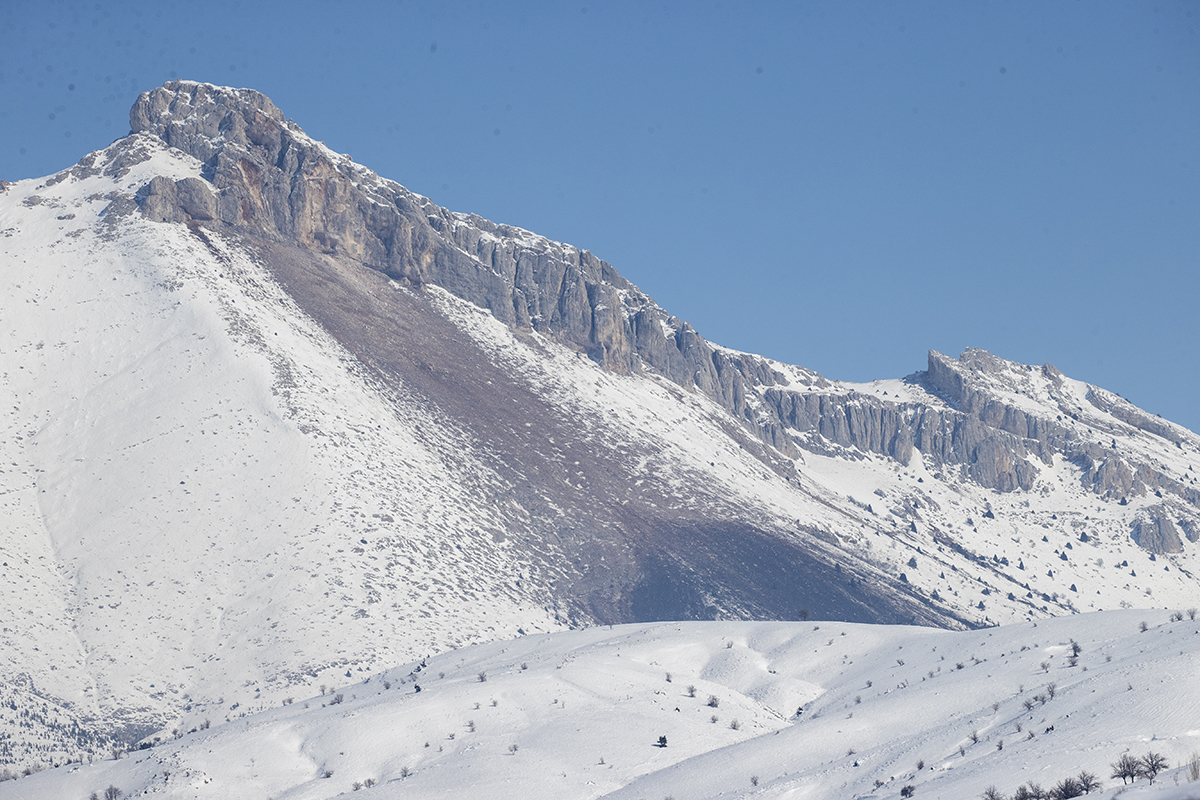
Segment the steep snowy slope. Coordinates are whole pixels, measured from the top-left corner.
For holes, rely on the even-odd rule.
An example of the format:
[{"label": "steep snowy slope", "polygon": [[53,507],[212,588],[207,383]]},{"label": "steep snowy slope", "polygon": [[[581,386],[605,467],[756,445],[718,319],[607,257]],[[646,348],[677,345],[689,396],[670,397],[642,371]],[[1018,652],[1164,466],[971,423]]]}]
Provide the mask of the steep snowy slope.
[{"label": "steep snowy slope", "polygon": [[[702,622],[643,624],[558,633],[470,647],[412,664],[233,722],[190,733],[115,759],[66,766],[0,785],[0,797],[42,798],[81,797],[113,785],[133,796],[176,798],[329,798],[360,789],[363,798],[517,797],[552,800],[584,798],[895,798],[909,785],[915,797],[966,800],[994,786],[1008,795],[1032,782],[1046,789],[1085,770],[1097,776],[1104,789],[1089,796],[1111,798],[1124,784],[1108,776],[1121,755],[1163,754],[1168,764],[1152,789],[1140,779],[1122,797],[1196,798],[1200,783],[1189,783],[1189,760],[1200,757],[1200,685],[1200,622],[1172,620],[1166,612],[1116,611],[970,631],[838,623]],[[1072,642],[1081,648],[1072,667]]]},{"label": "steep snowy slope", "polygon": [[832,619],[964,627],[1104,608],[1186,606],[1194,603],[1200,439],[1097,388],[972,350],[957,361],[932,353],[926,373],[860,386],[712,345],[593,255],[513,227],[447,211],[314,142],[259,93],[179,81],[141,96],[130,117],[135,132],[54,177],[4,185],[0,196],[0,424],[0,604],[0,762],[24,766],[103,752],[142,733],[238,717],[336,682],[469,643],[594,624],[672,619]]},{"label": "steep snowy slope", "polygon": [[[450,427],[419,404],[397,402],[373,386],[349,356],[243,254],[204,245],[184,229],[127,218],[116,231],[100,215],[123,185],[131,193],[152,175],[195,172],[198,165],[144,141],[146,159],[120,177],[98,174],[38,188],[30,182],[10,188],[2,243],[6,392],[2,558],[5,619],[3,649],[6,676],[29,675],[37,692],[66,701],[82,714],[135,723],[225,700],[252,706],[260,691],[330,678],[365,664],[389,663],[479,639],[558,627],[541,598],[516,585],[522,570],[508,553],[494,510],[469,489],[495,479]],[[96,158],[110,170],[128,144]]]}]

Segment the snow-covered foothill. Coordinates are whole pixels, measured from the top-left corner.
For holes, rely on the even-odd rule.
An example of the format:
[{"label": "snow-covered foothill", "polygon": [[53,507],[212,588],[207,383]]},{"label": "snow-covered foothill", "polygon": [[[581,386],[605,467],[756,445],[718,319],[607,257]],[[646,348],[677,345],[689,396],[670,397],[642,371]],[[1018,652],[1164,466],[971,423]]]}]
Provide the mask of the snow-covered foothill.
[{"label": "snow-covered foothill", "polygon": [[[365,798],[517,797],[550,800],[585,798],[896,798],[907,785],[918,798],[977,798],[991,785],[1008,796],[1030,782],[1047,789],[1086,770],[1103,785],[1093,797],[1195,798],[1200,784],[1189,782],[1189,761],[1200,748],[1200,622],[1158,610],[1125,610],[1043,620],[974,631],[837,623],[696,622],[625,625],[526,637],[452,651],[208,729],[189,732],[113,759],[64,766],[0,785],[0,797],[42,798],[83,797],[114,784],[131,796],[175,798],[329,798],[359,789]],[[1109,766],[1124,754],[1140,757],[1153,751],[1169,763],[1151,787],[1142,777],[1124,792]]]}]

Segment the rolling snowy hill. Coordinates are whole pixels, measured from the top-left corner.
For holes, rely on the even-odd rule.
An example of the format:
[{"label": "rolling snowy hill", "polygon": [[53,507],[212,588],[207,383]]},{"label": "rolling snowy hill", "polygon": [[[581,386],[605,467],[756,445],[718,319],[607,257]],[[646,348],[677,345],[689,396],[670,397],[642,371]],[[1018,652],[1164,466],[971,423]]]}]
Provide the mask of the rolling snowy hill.
[{"label": "rolling snowy hill", "polygon": [[[62,767],[0,786],[0,796],[32,799],[82,797],[114,785],[132,796],[175,798],[329,798],[360,789],[365,798],[518,797],[535,799],[586,798],[896,798],[908,786],[915,797],[966,800],[994,785],[1007,796],[1030,782],[1047,789],[1086,770],[1100,778],[1103,789],[1089,796],[1111,798],[1124,786],[1109,767],[1123,755],[1162,754],[1170,765],[1153,783],[1138,779],[1121,797],[1200,798],[1200,782],[1189,782],[1191,761],[1200,750],[1199,621],[1173,621],[1166,612],[1115,611],[969,631],[843,623],[684,622],[599,627],[468,647],[385,672],[252,716],[187,733],[122,757]],[[1081,650],[1070,667],[1073,641]]]},{"label": "rolling snowy hill", "polygon": [[143,95],[131,113],[132,133],[55,176],[0,186],[0,516],[0,763],[21,767],[103,754],[145,735],[275,708],[283,701],[468,644],[604,624],[666,620],[837,620],[968,628],[1113,608],[1185,608],[1196,603],[1200,437],[1052,368],[1015,364],[974,349],[955,359],[930,352],[926,369],[903,379],[855,385],[709,343],[591,253],[508,226],[448,211],[313,141],[258,92],[177,81]]}]

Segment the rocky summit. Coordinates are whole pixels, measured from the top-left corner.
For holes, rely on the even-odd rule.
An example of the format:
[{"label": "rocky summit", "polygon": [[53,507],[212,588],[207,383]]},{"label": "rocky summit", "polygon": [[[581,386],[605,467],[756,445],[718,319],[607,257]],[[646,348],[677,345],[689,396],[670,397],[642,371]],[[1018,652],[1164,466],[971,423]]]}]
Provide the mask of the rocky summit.
[{"label": "rocky summit", "polygon": [[138,97],[127,136],[52,177],[0,185],[1,426],[0,449],[0,602],[8,611],[0,636],[0,765],[59,761],[257,711],[316,688],[467,644],[575,627],[660,620],[838,620],[968,628],[1100,609],[1194,604],[1200,516],[1200,437],[1053,368],[1014,363],[980,350],[928,355],[926,368],[903,378],[853,384],[711,343],[590,252],[472,214],[451,212],[314,141],[259,92],[176,80]]}]

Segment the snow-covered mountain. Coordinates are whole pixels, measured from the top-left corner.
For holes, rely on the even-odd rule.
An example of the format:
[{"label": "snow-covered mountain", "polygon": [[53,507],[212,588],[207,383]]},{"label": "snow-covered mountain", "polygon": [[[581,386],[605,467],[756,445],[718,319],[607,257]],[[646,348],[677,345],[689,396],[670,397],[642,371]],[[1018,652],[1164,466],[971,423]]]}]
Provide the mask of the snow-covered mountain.
[{"label": "snow-covered mountain", "polygon": [[1016,364],[974,349],[955,359],[930,352],[927,369],[902,379],[855,385],[709,343],[594,255],[520,229],[448,211],[313,141],[258,92],[177,81],[141,96],[131,113],[132,133],[55,176],[0,185],[0,511],[4,525],[0,546],[0,764],[28,765],[101,753],[146,733],[231,719],[463,644],[604,624],[677,619],[843,620],[967,628],[1115,607],[1185,608],[1196,603],[1200,437],[1053,369]]}]

